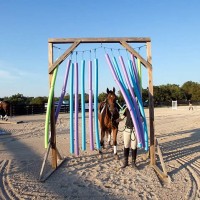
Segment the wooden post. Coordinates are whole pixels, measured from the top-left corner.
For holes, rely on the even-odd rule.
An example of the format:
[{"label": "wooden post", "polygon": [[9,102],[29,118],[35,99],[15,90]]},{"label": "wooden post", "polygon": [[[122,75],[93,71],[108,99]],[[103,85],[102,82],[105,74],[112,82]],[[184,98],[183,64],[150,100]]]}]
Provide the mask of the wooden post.
[{"label": "wooden post", "polygon": [[[54,100],[54,93],[52,99],[51,112],[50,123],[51,127],[50,125],[51,131],[51,137],[50,144],[52,151],[52,167],[53,169],[57,168],[57,159],[56,142],[56,136],[55,121],[55,117]],[[48,43],[48,53],[49,69],[53,63],[53,45],[52,43]],[[53,72],[49,74],[49,87],[51,88]]]},{"label": "wooden post", "polygon": [[[156,164],[155,153],[155,143],[154,126],[154,109],[153,92],[153,81],[152,72],[152,68],[148,68],[148,82],[149,100],[149,115],[150,133],[150,155],[151,165],[155,165]],[[152,63],[151,46],[151,42],[147,42],[147,60],[151,65]]]}]

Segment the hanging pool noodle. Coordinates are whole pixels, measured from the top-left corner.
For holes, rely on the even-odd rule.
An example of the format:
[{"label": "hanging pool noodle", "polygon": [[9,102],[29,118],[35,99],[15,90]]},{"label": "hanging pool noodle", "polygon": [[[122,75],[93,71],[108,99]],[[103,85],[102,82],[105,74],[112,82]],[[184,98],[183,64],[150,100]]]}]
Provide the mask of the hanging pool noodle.
[{"label": "hanging pool noodle", "polygon": [[141,137],[143,137],[143,141],[144,139],[144,130],[143,128],[141,116],[138,104],[136,100],[135,95],[133,90],[133,86],[132,88],[131,83],[129,79],[127,71],[122,57],[121,55],[119,58],[122,68],[125,78],[126,81],[130,92],[132,97],[133,104],[136,112],[136,116],[138,121],[139,129],[140,129]]},{"label": "hanging pool noodle", "polygon": [[140,90],[142,94],[142,75],[141,66],[141,62],[139,58],[137,58],[137,60],[138,66],[137,64],[138,70],[138,74],[140,85]]},{"label": "hanging pool noodle", "polygon": [[71,61],[72,60],[68,60],[65,74],[63,85],[61,94],[57,108],[55,114],[55,122],[56,124],[57,120],[60,110],[64,97],[66,91],[66,87],[68,78],[69,72]]},{"label": "hanging pool noodle", "polygon": [[[124,89],[124,93],[126,94],[129,104],[130,102],[130,107],[132,108],[133,114],[135,119],[138,120],[137,115],[136,113],[134,104],[130,95],[128,91],[127,87],[124,82],[122,76],[118,65],[115,57],[114,56],[113,61],[115,69],[116,72],[119,78],[118,80],[119,80],[122,85],[123,89]],[[139,140],[138,138],[138,147],[141,147],[142,146],[140,141]],[[143,127],[141,130],[141,126],[137,128],[140,130],[140,131],[142,135],[143,129]],[[137,121],[136,125],[140,124]]]},{"label": "hanging pool noodle", "polygon": [[90,150],[94,150],[93,132],[93,121],[92,114],[93,110],[92,112],[93,107],[92,96],[92,61],[89,61],[89,124],[90,140]]},{"label": "hanging pool noodle", "polygon": [[[138,73],[138,71],[136,67],[135,58],[133,54],[131,54],[131,61],[129,61],[129,71],[131,75],[132,69],[134,73],[134,77],[133,75],[131,76],[132,82],[132,83],[136,83],[134,84],[135,86],[133,87],[138,89],[137,90],[138,92],[137,97],[140,98],[140,102],[142,102],[138,105],[140,105],[140,110],[143,117],[144,124],[145,138],[145,150],[148,150],[148,131],[146,119],[144,110],[143,106],[142,95],[142,88],[141,84],[139,80]],[[134,78],[135,76],[135,80]],[[140,65],[141,67],[141,64]]]},{"label": "hanging pool noodle", "polygon": [[73,120],[74,116],[73,111],[74,111],[73,104],[74,104],[73,97],[73,92],[74,88],[73,90],[74,80],[74,63],[72,63],[71,65],[71,69],[70,78],[71,76],[70,83],[70,152],[71,154],[74,153],[74,127],[73,123],[74,125]]},{"label": "hanging pool noodle", "polygon": [[[120,81],[124,88],[128,88],[127,87],[124,82],[119,68],[117,62],[117,61],[115,57],[113,57],[113,62],[117,76],[118,80]],[[126,89],[125,91],[127,91]]]},{"label": "hanging pool noodle", "polygon": [[[146,152],[148,149],[148,130],[147,125],[146,118],[144,110],[143,103],[140,91],[138,84],[137,85],[135,78],[134,80],[133,74],[130,74],[131,79],[134,90],[135,93],[138,100],[139,108],[140,108],[140,112],[143,118],[144,126],[144,133],[145,147]],[[132,62],[133,61],[129,60],[128,64],[129,66],[130,71],[129,69],[130,72],[132,68]]]},{"label": "hanging pool noodle", "polygon": [[117,61],[115,57],[113,57],[113,62],[114,66],[113,64],[117,77],[118,75],[118,79],[122,85],[122,86],[124,90],[124,92],[125,92],[129,102],[130,102],[130,106],[134,109],[133,110],[135,116],[135,111],[133,103],[130,95],[128,91],[128,89],[125,83],[124,82],[123,78],[120,71],[119,67],[117,63]]},{"label": "hanging pool noodle", "polygon": [[49,125],[50,121],[51,109],[52,102],[54,91],[55,83],[58,70],[58,66],[54,69],[53,74],[52,81],[51,83],[49,95],[47,106],[46,116],[45,125],[45,148],[49,147],[48,146],[49,138]]},{"label": "hanging pool noodle", "polygon": [[115,57],[113,57],[113,62],[115,71],[119,78],[118,80],[119,80],[122,85],[124,89],[125,94],[126,93],[129,103],[130,101],[131,107],[135,108],[134,107],[133,102],[132,103],[131,96],[129,94],[128,89],[125,83],[124,82],[123,78],[120,71],[119,67],[117,63],[117,61]]},{"label": "hanging pool noodle", "polygon": [[135,119],[133,108],[132,108],[127,96],[127,95],[124,88],[123,87],[121,83],[117,78],[117,75],[115,71],[111,62],[108,54],[104,55],[106,56],[106,59],[110,67],[112,73],[119,87],[126,102],[128,108],[130,112],[131,116],[133,120],[134,125],[136,132],[136,136],[138,140],[138,143],[141,143],[142,148],[144,145],[144,140],[142,140],[141,134],[140,134],[138,125],[136,121],[136,117]]},{"label": "hanging pool noodle", "polygon": [[130,68],[129,67],[131,74],[133,70],[134,74],[134,76],[136,80],[137,85],[140,86],[140,84],[138,76],[138,71],[136,67],[135,59],[133,55],[134,54],[131,54],[131,58],[132,62],[133,63],[132,68]]},{"label": "hanging pool noodle", "polygon": [[94,60],[95,64],[95,88],[94,103],[94,108],[95,120],[96,138],[96,146],[99,151],[100,147],[99,133],[98,124],[98,59],[96,59]]},{"label": "hanging pool noodle", "polygon": [[82,118],[82,150],[85,151],[86,149],[86,128],[85,113],[85,60],[82,60],[81,65],[81,102]]},{"label": "hanging pool noodle", "polygon": [[131,104],[131,108],[132,106],[133,108],[132,101],[129,94],[128,95],[128,90],[126,84],[125,84],[119,68],[117,61],[115,57],[113,57],[113,62],[114,66],[113,64],[114,70],[116,73],[118,79],[120,83],[121,83],[125,93],[126,93],[128,100]]},{"label": "hanging pool noodle", "polygon": [[[128,103],[129,102],[134,114],[134,116],[138,121],[137,114],[135,112],[135,106],[132,99],[131,100],[131,96],[130,96],[127,88],[123,80],[119,67],[117,63],[117,61],[115,57],[113,57],[113,61],[115,70],[118,77],[118,79],[122,85],[123,88],[126,95],[128,99]],[[142,125],[142,123],[139,128],[142,135],[143,130]],[[138,147],[141,147],[141,143],[139,142],[137,143]],[[140,123],[135,123],[138,124]]]},{"label": "hanging pool noodle", "polygon": [[75,129],[75,154],[77,157],[79,154],[79,140],[78,125],[78,115],[79,109],[78,88],[78,64],[76,61],[75,66],[75,121],[74,125]]}]

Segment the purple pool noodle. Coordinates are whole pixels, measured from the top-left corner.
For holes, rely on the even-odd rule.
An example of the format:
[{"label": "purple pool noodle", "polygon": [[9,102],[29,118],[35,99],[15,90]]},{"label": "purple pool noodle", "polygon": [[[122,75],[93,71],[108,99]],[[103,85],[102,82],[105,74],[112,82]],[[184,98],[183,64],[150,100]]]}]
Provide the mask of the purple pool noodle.
[{"label": "purple pool noodle", "polygon": [[71,60],[68,60],[65,74],[64,81],[61,94],[58,105],[56,110],[55,117],[55,121],[56,123],[60,110],[64,97],[66,91],[66,87],[69,73],[71,62]]},{"label": "purple pool noodle", "polygon": [[73,99],[74,95],[74,63],[71,64],[70,79],[70,153],[74,153],[74,111],[73,113],[74,109],[74,97]]},{"label": "purple pool noodle", "polygon": [[82,60],[81,65],[81,102],[82,118],[82,150],[85,151],[86,149],[86,125],[85,110],[85,60]]},{"label": "purple pool noodle", "polygon": [[94,60],[95,66],[95,89],[94,102],[94,106],[95,122],[95,128],[96,132],[95,130],[96,140],[96,146],[99,151],[100,147],[99,133],[98,118],[98,59],[96,59]]},{"label": "purple pool noodle", "polygon": [[94,146],[93,131],[93,120],[92,115],[93,109],[92,111],[93,107],[92,96],[93,95],[92,90],[92,61],[89,61],[89,124],[90,140],[90,149],[93,150],[94,150]]}]

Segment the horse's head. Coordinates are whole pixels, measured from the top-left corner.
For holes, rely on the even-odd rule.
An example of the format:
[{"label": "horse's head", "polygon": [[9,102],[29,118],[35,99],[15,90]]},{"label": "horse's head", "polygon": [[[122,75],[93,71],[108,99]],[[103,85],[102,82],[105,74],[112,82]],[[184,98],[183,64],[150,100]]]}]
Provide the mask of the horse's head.
[{"label": "horse's head", "polygon": [[113,86],[113,90],[109,90],[107,87],[107,104],[108,102],[110,112],[113,113],[114,112],[116,103],[117,97],[115,93],[115,89]]}]

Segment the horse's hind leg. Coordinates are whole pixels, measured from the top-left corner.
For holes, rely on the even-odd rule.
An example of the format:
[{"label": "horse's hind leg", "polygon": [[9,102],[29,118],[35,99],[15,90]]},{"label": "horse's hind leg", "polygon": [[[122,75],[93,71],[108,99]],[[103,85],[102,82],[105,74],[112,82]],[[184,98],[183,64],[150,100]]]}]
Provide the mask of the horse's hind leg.
[{"label": "horse's hind leg", "polygon": [[5,119],[7,122],[8,118],[7,113],[4,117],[4,121]]}]

